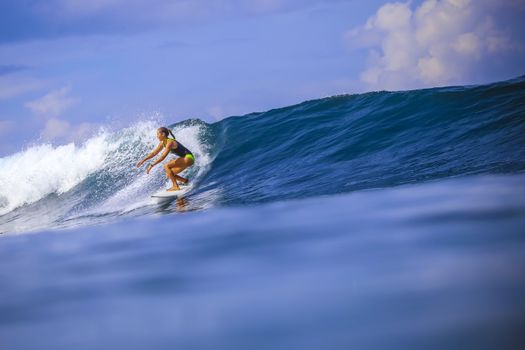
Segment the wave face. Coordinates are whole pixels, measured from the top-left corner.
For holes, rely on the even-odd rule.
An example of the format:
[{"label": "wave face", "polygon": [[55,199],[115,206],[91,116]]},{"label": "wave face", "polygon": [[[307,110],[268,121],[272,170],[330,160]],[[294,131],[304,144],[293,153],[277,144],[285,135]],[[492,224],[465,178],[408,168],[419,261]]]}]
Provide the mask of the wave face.
[{"label": "wave face", "polygon": [[[228,118],[211,125],[196,119],[172,125],[176,137],[196,155],[196,165],[186,173],[192,181],[187,197],[186,211],[218,206],[251,204],[334,194],[376,188],[383,188],[462,175],[524,172],[525,166],[525,77],[510,81],[482,86],[440,88],[400,92],[380,92],[330,97],[270,111]],[[156,145],[155,133],[158,123],[146,121],[116,132],[102,131],[81,145],[70,144],[61,146],[35,145],[13,155],[0,159],[0,233],[96,224],[124,215],[139,216],[174,210],[151,203],[149,196],[168,184],[160,166],[148,176],[143,169],[136,169],[134,164]]]},{"label": "wave face", "polygon": [[214,125],[215,133],[220,135],[220,151],[204,179],[201,189],[221,189],[223,203],[242,204],[332,194],[375,188],[382,188],[461,175],[522,172],[525,168],[525,76],[516,80],[483,86],[439,88],[401,92],[377,92],[358,95],[337,96],[303,103],[295,106],[224,120]]}]

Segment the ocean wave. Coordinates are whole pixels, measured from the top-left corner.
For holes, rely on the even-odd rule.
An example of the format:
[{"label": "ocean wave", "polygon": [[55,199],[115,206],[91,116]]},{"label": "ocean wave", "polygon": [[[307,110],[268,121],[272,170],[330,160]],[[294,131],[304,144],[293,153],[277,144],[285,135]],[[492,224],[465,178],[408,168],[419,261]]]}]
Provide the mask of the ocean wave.
[{"label": "ocean wave", "polygon": [[[344,95],[309,101],[297,105],[239,117],[231,117],[212,124],[194,119],[171,125],[177,138],[196,155],[196,165],[184,173],[191,179],[192,185],[187,197],[194,200],[189,206],[190,210],[222,206],[251,204],[328,195],[377,188],[384,188],[464,175],[517,173],[525,171],[525,77],[509,81],[481,86],[451,87],[398,92],[376,92],[354,95]],[[159,123],[150,120],[137,123],[123,130],[113,131],[104,130],[81,145],[73,144],[54,146],[47,144],[35,145],[0,160],[0,232],[15,232],[101,222],[116,216],[129,215],[146,215],[158,212],[148,196],[169,184],[160,168],[148,176],[143,169],[136,169],[134,164],[156,146],[155,131]]]}]

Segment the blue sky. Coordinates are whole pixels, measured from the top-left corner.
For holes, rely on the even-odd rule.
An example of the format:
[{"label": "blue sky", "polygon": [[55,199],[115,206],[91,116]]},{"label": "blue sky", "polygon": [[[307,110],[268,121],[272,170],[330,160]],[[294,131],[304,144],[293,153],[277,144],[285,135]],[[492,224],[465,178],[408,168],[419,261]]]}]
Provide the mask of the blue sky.
[{"label": "blue sky", "polygon": [[387,89],[396,90],[459,84],[476,84],[508,79],[525,74],[525,0],[425,0],[404,2],[365,0],[191,0],[23,0],[0,2],[0,157],[19,151],[27,144],[39,142],[63,143],[83,140],[102,125],[126,125],[159,113],[170,123],[190,118],[198,118],[210,122],[226,117],[271,109],[331,95]]}]

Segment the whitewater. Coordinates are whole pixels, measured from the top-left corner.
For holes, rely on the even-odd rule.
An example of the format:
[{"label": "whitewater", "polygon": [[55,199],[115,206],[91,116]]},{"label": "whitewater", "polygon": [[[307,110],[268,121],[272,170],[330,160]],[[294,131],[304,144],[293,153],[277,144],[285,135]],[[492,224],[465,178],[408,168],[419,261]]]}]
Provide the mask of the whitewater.
[{"label": "whitewater", "polygon": [[[60,228],[100,222],[102,216],[108,220],[154,203],[150,198],[151,193],[167,187],[165,175],[157,168],[148,176],[143,169],[136,169],[135,164],[152,150],[159,143],[154,136],[159,123],[152,121],[143,121],[119,131],[101,130],[98,134],[79,145],[73,143],[55,146],[48,144],[33,145],[23,151],[1,159],[0,168],[0,216],[7,221],[0,225],[0,232],[24,232],[47,228]],[[197,157],[195,166],[187,173],[192,178],[192,188],[210,165],[212,152],[202,140],[206,137],[206,127],[203,122],[189,121],[174,127],[173,131],[179,141],[189,146]]]},{"label": "whitewater", "polygon": [[42,349],[70,348],[83,349],[204,348],[288,349],[292,348],[367,349],[519,348],[523,343],[525,271],[525,77],[491,84],[335,96],[208,123],[195,118],[168,124],[178,139],[195,154],[196,164],[181,175],[191,179],[184,196],[172,202],[156,203],[149,196],[170,185],[160,165],[148,175],[134,165],[156,146],[155,132],[161,122],[146,119],[118,130],[104,128],[83,143],[30,145],[0,160],[0,343],[11,349],[29,349],[36,336]]}]

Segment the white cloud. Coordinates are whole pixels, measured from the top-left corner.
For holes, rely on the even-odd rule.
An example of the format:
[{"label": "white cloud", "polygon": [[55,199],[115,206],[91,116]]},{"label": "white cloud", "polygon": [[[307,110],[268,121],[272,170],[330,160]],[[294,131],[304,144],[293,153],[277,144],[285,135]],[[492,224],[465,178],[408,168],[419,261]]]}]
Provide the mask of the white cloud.
[{"label": "white cloud", "polygon": [[71,88],[67,86],[59,89],[53,90],[40,98],[26,103],[25,106],[29,109],[36,115],[40,117],[44,120],[44,126],[40,133],[40,138],[44,141],[70,142],[83,140],[89,136],[100,127],[99,125],[85,122],[78,124],[73,123],[61,117],[64,112],[80,101],[76,98],[71,96]]},{"label": "white cloud", "polygon": [[41,133],[41,137],[45,140],[51,140],[62,137],[66,136],[71,126],[69,122],[61,120],[54,118],[50,118],[46,123],[44,129]]},{"label": "white cloud", "polygon": [[[346,33],[345,38],[353,48],[366,48],[370,51],[367,66],[360,74],[360,79],[371,89],[400,89],[461,83],[468,83],[473,77],[488,76],[491,65],[502,64],[503,58],[520,55],[525,59],[525,45],[513,38],[512,33],[501,29],[491,14],[493,8],[502,6],[495,0],[425,0],[413,9],[412,2],[396,2],[384,4],[365,24]],[[516,75],[525,73],[525,64],[515,65]],[[509,8],[508,13],[515,6],[513,2]]]},{"label": "white cloud", "polygon": [[406,4],[398,3],[387,3],[380,8],[377,12],[376,16],[372,17],[366,24],[368,28],[372,28],[376,27],[380,29],[389,31],[409,29],[412,13],[412,12]]},{"label": "white cloud", "polygon": [[65,87],[60,89],[52,91],[40,98],[36,100],[28,102],[24,105],[28,108],[35,114],[40,116],[49,117],[56,117],[60,116],[63,112],[77,103],[79,100],[70,96],[71,87]]},{"label": "white cloud", "polygon": [[79,141],[85,139],[98,129],[98,125],[90,123],[82,123],[78,125],[74,125],[69,122],[68,121],[56,118],[51,118],[47,120],[43,130],[41,131],[40,136],[44,141],[64,141],[68,142],[75,141]]},{"label": "white cloud", "polygon": [[483,49],[481,40],[476,34],[472,33],[465,33],[459,36],[453,44],[454,49],[459,53],[466,56],[474,56],[479,57],[481,54]]}]

